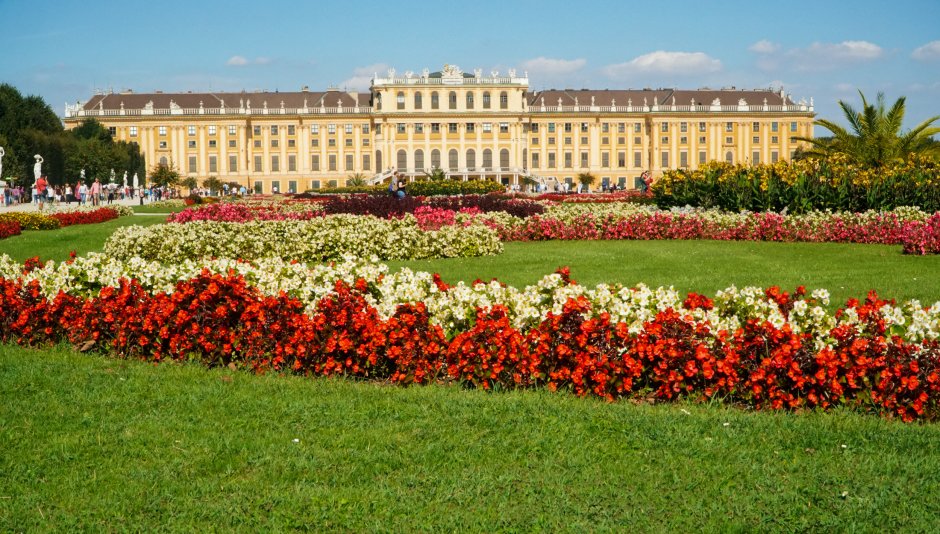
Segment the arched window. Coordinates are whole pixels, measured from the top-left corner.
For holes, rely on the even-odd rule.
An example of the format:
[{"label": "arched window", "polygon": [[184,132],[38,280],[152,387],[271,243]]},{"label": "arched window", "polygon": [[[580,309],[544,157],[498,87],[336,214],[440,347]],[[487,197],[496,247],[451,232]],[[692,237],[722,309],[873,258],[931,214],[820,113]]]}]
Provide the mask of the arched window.
[{"label": "arched window", "polygon": [[376,171],[381,172],[383,168],[382,161],[382,154],[381,150],[376,150],[375,156],[376,168],[375,166]]},{"label": "arched window", "polygon": [[423,105],[423,93],[419,91],[414,94],[414,108],[417,109],[422,109]]},{"label": "arched window", "polygon": [[397,99],[396,97],[397,105],[397,109],[400,110],[404,110],[405,108],[405,97],[404,92],[400,91],[397,94]]},{"label": "arched window", "polygon": [[414,157],[415,164],[415,168],[417,172],[421,172],[424,168],[424,154],[422,149],[416,149]]},{"label": "arched window", "polygon": [[508,93],[504,91],[500,93],[500,109],[508,109]]},{"label": "arched window", "polygon": [[381,111],[382,107],[382,103],[381,94],[376,94],[375,101],[375,107],[377,111]]},{"label": "arched window", "polygon": [[159,161],[160,166],[166,166],[168,165],[168,161],[166,157],[164,156],[162,156]]},{"label": "arched window", "polygon": [[733,152],[731,151],[727,151],[725,155],[725,159],[727,163],[732,164],[733,164],[733,158],[734,160]]},{"label": "arched window", "polygon": [[441,168],[441,158],[440,151],[436,149],[431,151],[431,167],[437,169]]},{"label": "arched window", "polygon": [[439,109],[439,97],[438,92],[435,91],[431,93],[431,109]]},{"label": "arched window", "polygon": [[458,109],[457,108],[457,94],[455,91],[451,91],[448,96],[449,108],[449,109],[454,110]]},{"label": "arched window", "polygon": [[474,99],[473,92],[469,90],[466,94],[466,108],[469,109],[473,109],[474,107]]},{"label": "arched window", "polygon": [[403,170],[407,169],[407,154],[405,150],[399,150],[397,153],[397,167],[399,170]]},{"label": "arched window", "polygon": [[490,94],[488,91],[484,91],[482,99],[483,103],[483,108],[486,109],[490,109],[491,105],[490,98]]},{"label": "arched window", "polygon": [[488,149],[484,149],[483,153],[482,164],[484,170],[493,168],[492,150]]},{"label": "arched window", "polygon": [[510,154],[508,149],[502,149],[500,152],[500,167],[505,168],[510,167]]},{"label": "arched window", "polygon": [[450,170],[458,170],[458,151],[455,149],[450,149],[448,155],[448,160],[449,165],[448,166]]},{"label": "arched window", "polygon": [[472,169],[476,167],[475,151],[472,149],[468,149],[466,155],[466,164],[468,169]]}]

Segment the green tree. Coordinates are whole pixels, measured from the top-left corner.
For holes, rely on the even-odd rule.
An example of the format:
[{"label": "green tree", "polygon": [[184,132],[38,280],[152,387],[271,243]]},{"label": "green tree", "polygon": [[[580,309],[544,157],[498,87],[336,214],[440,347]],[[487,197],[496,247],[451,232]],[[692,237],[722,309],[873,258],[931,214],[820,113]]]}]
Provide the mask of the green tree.
[{"label": "green tree", "polygon": [[360,187],[366,185],[366,175],[360,172],[347,176],[346,183],[346,187]]},{"label": "green tree", "polygon": [[875,103],[869,103],[863,93],[859,91],[862,102],[862,110],[858,111],[843,100],[838,102],[850,126],[847,130],[832,121],[821,119],[814,122],[833,133],[832,138],[797,138],[813,145],[804,154],[808,157],[828,157],[835,154],[842,154],[855,164],[876,168],[904,159],[909,155],[916,154],[934,157],[940,156],[940,145],[933,142],[932,136],[940,132],[940,128],[931,125],[940,119],[940,115],[929,118],[903,134],[901,129],[905,112],[905,97],[900,97],[888,110],[883,93],[878,93]]},{"label": "green tree", "polygon": [[78,139],[95,139],[109,144],[114,141],[108,129],[103,126],[96,118],[87,118],[81,122],[78,126],[69,132]]},{"label": "green tree", "polygon": [[196,177],[192,176],[188,176],[183,178],[178,181],[179,184],[187,188],[190,192],[198,186],[198,181]]},{"label": "green tree", "polygon": [[215,176],[210,176],[202,181],[202,186],[212,192],[220,193],[223,189],[223,185],[222,181]]},{"label": "green tree", "polygon": [[583,173],[579,173],[577,177],[578,182],[588,191],[595,180],[595,177],[590,173],[585,172]]},{"label": "green tree", "polygon": [[169,164],[164,165],[158,164],[153,167],[150,173],[149,180],[153,185],[163,187],[171,187],[179,184],[180,178],[180,174],[171,160]]},{"label": "green tree", "polygon": [[429,172],[425,170],[425,174],[428,180],[438,182],[447,180],[447,174],[443,169],[435,167]]}]

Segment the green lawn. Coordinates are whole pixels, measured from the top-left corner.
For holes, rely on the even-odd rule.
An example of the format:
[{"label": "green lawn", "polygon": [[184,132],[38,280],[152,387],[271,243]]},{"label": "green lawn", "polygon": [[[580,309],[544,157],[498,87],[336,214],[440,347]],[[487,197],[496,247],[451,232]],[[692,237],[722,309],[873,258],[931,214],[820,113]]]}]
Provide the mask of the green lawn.
[{"label": "green lawn", "polygon": [[763,414],[713,406],[612,404],[544,392],[484,393],[443,386],[401,388],[340,380],[253,375],[174,364],[155,365],[76,354],[67,349],[30,350],[0,345],[0,531],[155,530],[281,530],[574,531],[606,530],[629,531],[937,531],[940,527],[940,426],[912,425],[849,413]]},{"label": "green lawn", "polygon": [[149,214],[153,214],[157,213],[162,214],[176,213],[182,211],[188,207],[186,206],[154,206],[150,204],[143,205],[136,205],[132,207],[136,213]]},{"label": "green lawn", "polygon": [[505,253],[492,257],[388,262],[393,269],[403,266],[440,273],[444,280],[452,282],[494,278],[519,287],[532,283],[561,266],[570,266],[573,279],[587,285],[617,282],[631,286],[641,282],[654,286],[673,286],[682,291],[694,291],[712,295],[717,290],[736,285],[780,286],[789,291],[799,285],[830,290],[834,304],[842,304],[849,297],[863,298],[871,288],[883,296],[903,300],[917,297],[926,305],[940,300],[940,256],[904,256],[899,246],[819,243],[736,242],[716,241],[549,241],[504,243]]},{"label": "green lawn", "polygon": [[56,230],[32,231],[25,231],[20,235],[0,240],[0,254],[6,254],[19,261],[38,255],[41,259],[63,261],[68,259],[70,251],[75,251],[79,256],[88,252],[101,250],[106,240],[116,228],[135,224],[145,226],[164,222],[166,217],[154,216],[125,216],[104,223],[84,225],[75,225]]}]

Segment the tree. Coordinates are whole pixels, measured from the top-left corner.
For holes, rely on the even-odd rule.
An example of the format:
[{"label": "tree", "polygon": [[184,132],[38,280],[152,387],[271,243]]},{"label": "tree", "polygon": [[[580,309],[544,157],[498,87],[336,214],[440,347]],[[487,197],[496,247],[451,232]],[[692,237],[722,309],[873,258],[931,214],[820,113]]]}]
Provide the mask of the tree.
[{"label": "tree", "polygon": [[346,186],[351,187],[360,187],[366,185],[366,175],[360,172],[358,172],[348,176],[346,180]]},{"label": "tree", "polygon": [[221,192],[223,188],[223,183],[215,176],[210,176],[202,181],[202,186],[207,189],[211,192]]},{"label": "tree", "polygon": [[183,186],[190,190],[190,194],[198,185],[198,181],[196,177],[192,176],[188,176],[188,177],[181,179],[178,183]]},{"label": "tree", "polygon": [[838,102],[850,126],[851,131],[825,119],[816,120],[814,124],[824,127],[833,134],[831,138],[796,138],[813,146],[804,153],[808,157],[826,157],[836,154],[847,156],[850,162],[868,167],[877,168],[905,159],[912,154],[940,157],[940,145],[933,142],[932,136],[940,132],[940,128],[931,126],[940,116],[931,117],[905,133],[901,132],[905,109],[905,97],[899,97],[891,108],[887,110],[884,94],[878,93],[875,104],[869,103],[863,93],[859,91],[862,101],[862,111],[857,111],[849,104],[843,101]]},{"label": "tree", "polygon": [[425,170],[425,174],[428,180],[433,181],[447,181],[447,174],[443,169],[435,167],[429,172]]},{"label": "tree", "polygon": [[77,127],[71,130],[72,135],[80,139],[96,139],[104,143],[112,143],[113,139],[109,131],[98,121],[94,118],[87,118],[80,123]]},{"label": "tree", "polygon": [[171,187],[177,185],[180,180],[180,174],[171,160],[170,163],[165,165],[161,164],[158,164],[152,168],[149,179],[153,185],[163,187]]},{"label": "tree", "polygon": [[589,191],[591,186],[595,180],[595,177],[590,173],[584,172],[586,173],[579,173],[577,177],[578,182],[587,190]]}]

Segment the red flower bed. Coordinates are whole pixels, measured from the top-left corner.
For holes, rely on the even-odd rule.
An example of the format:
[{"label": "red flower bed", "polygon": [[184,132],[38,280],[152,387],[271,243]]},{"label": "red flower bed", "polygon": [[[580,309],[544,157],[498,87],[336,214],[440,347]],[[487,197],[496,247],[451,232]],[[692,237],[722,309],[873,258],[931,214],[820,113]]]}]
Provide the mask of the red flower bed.
[{"label": "red flower bed", "polygon": [[940,213],[936,213],[920,225],[912,225],[902,237],[903,251],[907,254],[925,255],[932,254],[940,254]]},{"label": "red flower bed", "polygon": [[53,213],[48,216],[59,221],[61,227],[84,224],[92,224],[99,223],[118,218],[119,214],[116,210],[106,207],[91,211],[82,211],[59,213]]},{"label": "red flower bed", "polygon": [[2,239],[13,236],[21,234],[21,226],[19,222],[15,221],[0,221],[0,239]]},{"label": "red flower bed", "polygon": [[[148,294],[136,281],[122,280],[117,287],[106,287],[96,296],[84,299],[61,293],[50,300],[42,296],[38,284],[0,279],[0,341],[39,346],[68,340],[80,347],[124,358],[197,361],[210,366],[235,366],[256,372],[281,371],[310,375],[359,377],[402,384],[418,384],[444,379],[483,389],[544,387],[608,399],[633,398],[657,401],[716,398],[731,404],[759,409],[825,409],[840,405],[899,417],[906,421],[940,419],[940,345],[935,340],[912,344],[887,332],[881,310],[886,303],[873,293],[863,302],[850,301],[847,305],[865,328],[844,324],[827,333],[832,344],[816,349],[811,336],[752,319],[734,332],[719,332],[672,309],[664,310],[634,333],[624,323],[613,323],[606,314],[592,315],[589,301],[574,298],[527,333],[514,329],[504,308],[479,309],[473,326],[448,341],[439,326],[431,325],[423,303],[403,305],[386,320],[366,301],[367,285],[362,279],[351,286],[339,281],[332,293],[320,301],[312,315],[305,313],[301,302],[285,295],[266,297],[238,276],[205,273],[178,283],[173,293]],[[767,292],[787,314],[793,297],[772,287]],[[712,301],[700,295],[689,295],[686,306],[709,309]]]}]

